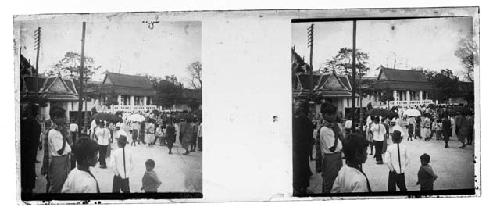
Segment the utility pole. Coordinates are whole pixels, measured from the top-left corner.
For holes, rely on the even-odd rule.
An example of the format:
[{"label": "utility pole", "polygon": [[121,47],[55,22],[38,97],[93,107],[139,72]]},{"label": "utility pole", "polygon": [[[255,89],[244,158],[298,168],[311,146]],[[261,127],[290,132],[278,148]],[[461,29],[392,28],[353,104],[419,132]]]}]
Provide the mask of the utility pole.
[{"label": "utility pole", "polygon": [[314,37],[313,39],[314,31],[314,24],[310,24],[312,25],[308,28],[308,46],[310,49],[309,63],[310,67],[310,73],[309,84],[310,90],[309,97],[312,101],[313,93],[313,43]]},{"label": "utility pole", "polygon": [[38,27],[36,31],[35,29],[35,44],[36,42],[35,48],[37,51],[35,67],[36,67],[35,78],[35,86],[36,94],[38,95],[39,88],[38,84],[38,80],[39,66],[38,68],[40,50],[41,36],[41,27]]},{"label": "utility pole", "polygon": [[[82,117],[83,100],[84,94],[83,84],[84,78],[84,60],[85,58],[84,53],[85,33],[86,26],[86,22],[82,22],[82,33],[81,46],[80,65],[80,79],[79,96],[78,115],[78,124],[81,128],[83,126]],[[86,129],[86,126],[83,128]]]},{"label": "utility pole", "polygon": [[[355,103],[356,98],[355,100],[356,81],[355,65],[356,43],[356,20],[353,20],[353,26],[352,45],[352,124],[354,129],[355,127]],[[361,125],[360,128],[362,127]]]}]

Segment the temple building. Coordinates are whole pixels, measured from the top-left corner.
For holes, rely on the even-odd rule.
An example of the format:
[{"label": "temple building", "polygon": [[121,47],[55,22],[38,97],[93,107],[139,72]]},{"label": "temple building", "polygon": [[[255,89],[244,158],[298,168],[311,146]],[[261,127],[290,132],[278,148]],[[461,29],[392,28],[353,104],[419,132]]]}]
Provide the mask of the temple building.
[{"label": "temple building", "polygon": [[[371,80],[369,83],[373,92],[369,95],[363,98],[363,103],[364,107],[370,101],[374,107],[387,107],[398,106],[409,107],[430,104],[435,102],[429,98],[429,92],[434,89],[433,84],[427,79],[422,70],[408,70],[394,69],[383,67],[381,67],[378,76],[375,78],[364,78],[364,80]],[[381,96],[387,93],[392,94],[393,101],[381,101]]]},{"label": "temple building", "polygon": [[[293,97],[294,101],[301,99],[310,100],[310,111],[319,115],[321,103],[327,101],[332,103],[337,106],[340,117],[345,119],[345,116],[352,107],[352,93],[351,91],[352,87],[347,76],[338,75],[335,73],[323,73],[319,71],[314,71],[311,75],[309,66],[300,55],[298,55],[292,47],[292,79]],[[359,95],[356,94],[355,108],[359,106]]]},{"label": "temple building", "polygon": [[103,81],[98,83],[94,82],[90,82],[86,91],[90,98],[87,103],[87,108],[95,107],[98,112],[105,111],[110,112],[123,111],[127,112],[138,111],[150,111],[158,108],[154,104],[153,99],[156,94],[156,92],[151,81],[146,76],[140,76],[116,73],[111,73],[107,72]]}]

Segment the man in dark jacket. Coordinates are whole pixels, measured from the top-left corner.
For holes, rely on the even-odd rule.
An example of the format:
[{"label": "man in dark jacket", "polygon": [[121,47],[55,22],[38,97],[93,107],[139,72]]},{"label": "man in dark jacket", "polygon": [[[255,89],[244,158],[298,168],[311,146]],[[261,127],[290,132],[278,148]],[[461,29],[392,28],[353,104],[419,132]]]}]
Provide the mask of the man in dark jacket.
[{"label": "man in dark jacket", "polygon": [[35,166],[37,151],[40,141],[41,127],[36,118],[38,111],[38,106],[30,103],[23,109],[20,125],[21,134],[20,135],[20,150],[21,168],[20,172],[21,176],[21,190],[22,196],[30,195],[32,191],[35,186],[36,175]]},{"label": "man in dark jacket", "polygon": [[309,157],[312,150],[313,142],[313,125],[308,116],[308,108],[307,102],[299,102],[297,105],[296,110],[293,121],[293,180],[294,196],[306,194],[307,187],[309,186],[309,179],[312,174],[310,170],[309,161]]}]

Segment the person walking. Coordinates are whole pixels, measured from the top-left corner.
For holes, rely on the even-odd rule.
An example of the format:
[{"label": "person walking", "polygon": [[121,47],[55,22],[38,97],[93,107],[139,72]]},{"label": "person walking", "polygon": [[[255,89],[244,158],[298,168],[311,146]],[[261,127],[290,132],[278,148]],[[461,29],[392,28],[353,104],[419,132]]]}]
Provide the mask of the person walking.
[{"label": "person walking", "polygon": [[375,146],[375,157],[378,165],[379,164],[383,164],[382,153],[383,145],[385,137],[386,131],[385,127],[384,125],[380,123],[380,121],[379,117],[375,117],[371,128],[370,131],[373,136],[373,143]]},{"label": "person walking", "polygon": [[452,131],[452,125],[448,115],[446,113],[444,116],[444,120],[442,122],[442,127],[443,139],[445,143],[445,148],[446,148],[450,147],[448,146],[449,138],[451,137]]},{"label": "person walking", "polygon": [[172,119],[169,119],[167,124],[166,131],[166,143],[169,150],[169,154],[172,154],[172,151],[173,145],[176,140],[176,130],[172,122]]},{"label": "person walking", "polygon": [[312,175],[309,164],[309,157],[312,150],[313,143],[313,126],[312,122],[308,119],[309,110],[308,103],[304,101],[297,102],[297,104],[295,113],[293,119],[292,127],[293,131],[292,135],[293,139],[292,149],[293,153],[292,159],[293,165],[293,192],[294,196],[303,195],[307,193],[307,189],[309,185],[309,180],[311,175]]},{"label": "person walking", "polygon": [[98,121],[98,126],[95,131],[95,135],[97,139],[97,143],[99,148],[99,159],[100,168],[104,168],[103,169],[107,168],[106,161],[106,156],[107,150],[111,140],[109,128],[104,127],[104,121],[100,121],[99,123]]},{"label": "person walking", "polygon": [[193,132],[192,135],[191,149],[190,150],[191,152],[195,152],[196,150],[197,141],[198,137],[198,128],[197,119],[195,118],[193,119],[192,120],[192,124],[191,122]]},{"label": "person walking", "polygon": [[473,121],[471,117],[472,116],[469,116],[465,117],[460,128],[460,138],[463,145],[459,148],[465,148],[467,144],[468,145],[472,143],[471,140],[472,142]]},{"label": "person walking", "polygon": [[416,121],[414,117],[409,117],[408,120],[408,140],[413,141],[414,137],[416,140],[416,137],[414,133],[415,133]]},{"label": "person walking", "polygon": [[416,124],[415,129],[415,139],[420,138],[418,139],[422,139],[421,132],[421,117],[419,116],[418,115],[415,119],[416,123],[415,121]]},{"label": "person walking", "polygon": [[464,113],[459,113],[455,118],[455,133],[459,141],[462,142],[464,141],[464,137],[461,133],[466,131],[463,131],[461,130],[464,125],[465,118],[463,114]]},{"label": "person walking", "polygon": [[426,115],[422,123],[423,127],[423,133],[424,139],[425,141],[429,141],[431,137],[430,132],[431,125],[431,121],[429,117],[427,116]]},{"label": "person walking", "polygon": [[190,152],[189,147],[192,142],[193,130],[192,126],[190,123],[191,120],[189,118],[187,119],[182,119],[180,125],[179,123],[180,133],[180,142],[182,146],[185,150],[184,155],[188,155]]},{"label": "person walking", "polygon": [[342,136],[340,132],[340,129],[336,121],[337,121],[336,112],[337,114],[337,107],[330,103],[324,103],[321,107],[321,112],[325,120],[325,124],[320,130],[320,144],[322,152],[323,159],[322,168],[322,175],[323,179],[322,190],[323,193],[330,193],[334,182],[342,165],[341,153],[342,147]]},{"label": "person walking", "polygon": [[202,149],[202,121],[200,118],[199,122],[198,131],[197,129],[198,133],[197,132],[198,139],[197,141],[198,145],[198,151],[200,151],[201,153]]},{"label": "person walking", "polygon": [[400,191],[406,191],[405,178],[405,173],[409,163],[408,160],[407,150],[405,145],[401,144],[402,140],[401,132],[399,130],[395,130],[392,135],[393,144],[388,147],[385,158],[387,162],[387,165],[389,169],[388,184],[388,192],[396,192],[396,184]]},{"label": "person walking", "polygon": [[140,124],[137,122],[133,122],[131,123],[132,131],[132,141],[131,146],[136,146],[140,143],[139,136],[140,128]]}]

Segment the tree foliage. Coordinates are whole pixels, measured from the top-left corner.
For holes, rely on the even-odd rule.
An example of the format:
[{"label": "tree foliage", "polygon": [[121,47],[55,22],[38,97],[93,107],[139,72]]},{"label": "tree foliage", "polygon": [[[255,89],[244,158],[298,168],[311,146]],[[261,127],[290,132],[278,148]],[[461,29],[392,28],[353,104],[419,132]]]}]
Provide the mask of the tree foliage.
[{"label": "tree foliage", "polygon": [[[326,65],[323,70],[329,72],[335,72],[341,75],[352,75],[352,48],[342,48],[338,51],[337,55],[327,60]],[[356,48],[356,65],[355,63],[356,73],[357,77],[359,78],[363,77],[370,68],[367,66],[369,57],[367,53],[363,52]]]},{"label": "tree foliage", "polygon": [[156,89],[157,93],[157,104],[160,105],[167,107],[171,107],[172,105],[182,103],[183,93],[184,88],[182,83],[180,83],[175,75],[170,75],[172,76],[166,76],[165,79],[158,81],[158,83],[155,89]]},{"label": "tree foliage", "polygon": [[201,62],[197,61],[188,65],[187,69],[189,73],[190,77],[190,81],[191,85],[193,88],[198,89],[202,87],[202,78],[201,80],[202,74],[202,66]]},{"label": "tree foliage", "polygon": [[460,82],[458,77],[453,74],[452,70],[446,69],[440,72],[428,71],[424,71],[424,73],[427,77],[434,87],[434,90],[429,92],[429,97],[434,100],[438,100],[444,102],[445,102],[450,98],[459,97],[459,84]]},{"label": "tree foliage", "polygon": [[[66,52],[63,58],[56,63],[46,74],[49,76],[56,76],[60,75],[64,77],[74,77],[79,78],[80,68],[80,54],[75,52]],[[88,79],[92,77],[101,67],[96,65],[93,58],[86,56],[84,58],[84,78]]]},{"label": "tree foliage", "polygon": [[474,77],[474,66],[478,64],[479,64],[478,52],[478,48],[476,43],[471,39],[463,39],[459,41],[458,49],[455,52],[455,56],[456,56],[460,59],[462,64],[465,68],[466,69],[465,76],[469,81],[473,81]]}]

